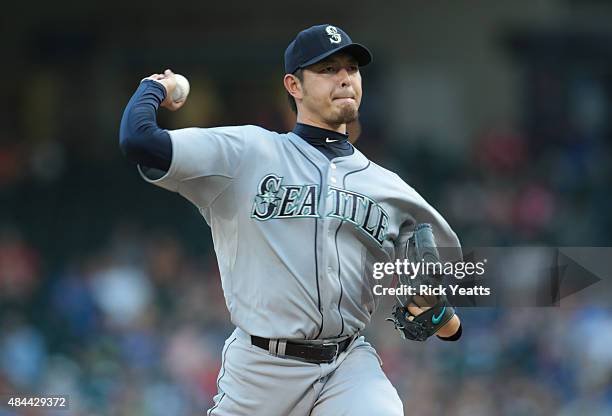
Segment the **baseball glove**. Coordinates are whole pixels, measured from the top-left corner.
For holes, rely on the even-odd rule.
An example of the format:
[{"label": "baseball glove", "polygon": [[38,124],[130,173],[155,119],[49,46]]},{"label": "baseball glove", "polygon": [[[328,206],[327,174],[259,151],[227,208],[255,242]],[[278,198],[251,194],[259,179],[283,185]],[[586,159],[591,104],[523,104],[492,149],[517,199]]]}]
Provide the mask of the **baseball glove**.
[{"label": "baseball glove", "polygon": [[[425,341],[451,320],[455,313],[454,309],[450,304],[445,296],[424,296],[416,295],[408,297],[405,301],[398,298],[398,303],[387,320],[393,322],[401,337],[408,340]],[[416,225],[413,235],[401,249],[400,255],[412,262],[439,263],[439,255],[431,225],[423,223]],[[439,286],[442,282],[439,276],[433,276],[426,273],[421,273],[412,279],[404,275],[399,276],[399,284],[415,287],[422,285]]]}]

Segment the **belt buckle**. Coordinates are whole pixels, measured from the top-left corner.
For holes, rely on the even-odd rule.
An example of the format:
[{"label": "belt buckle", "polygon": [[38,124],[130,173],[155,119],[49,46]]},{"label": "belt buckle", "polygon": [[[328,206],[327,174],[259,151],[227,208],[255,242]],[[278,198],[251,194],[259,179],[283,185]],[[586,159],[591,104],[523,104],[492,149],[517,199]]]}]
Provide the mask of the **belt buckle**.
[{"label": "belt buckle", "polygon": [[339,351],[339,343],[323,343],[322,345],[325,347],[331,346],[335,346],[335,351],[331,359],[330,358],[330,362],[337,358]]}]

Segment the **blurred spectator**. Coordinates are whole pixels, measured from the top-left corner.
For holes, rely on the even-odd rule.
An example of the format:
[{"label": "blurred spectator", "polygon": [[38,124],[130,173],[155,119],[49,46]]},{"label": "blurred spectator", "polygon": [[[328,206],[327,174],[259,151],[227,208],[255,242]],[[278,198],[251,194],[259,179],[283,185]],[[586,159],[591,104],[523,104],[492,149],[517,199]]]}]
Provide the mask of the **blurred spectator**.
[{"label": "blurred spectator", "polygon": [[39,383],[43,376],[45,368],[45,361],[47,357],[47,350],[43,336],[37,329],[22,322],[19,315],[10,314],[4,317],[1,328],[0,337],[0,367],[10,383],[16,387],[17,391],[33,391],[39,387]]},{"label": "blurred spectator", "polygon": [[94,273],[90,281],[93,298],[107,320],[108,324],[112,327],[132,327],[140,320],[144,318],[152,300],[153,288],[145,273],[140,268],[125,266],[118,266],[110,264]]},{"label": "blurred spectator", "polygon": [[6,302],[23,300],[27,300],[32,294],[39,282],[39,256],[37,252],[24,241],[20,232],[12,227],[4,227],[0,229],[0,302]]}]

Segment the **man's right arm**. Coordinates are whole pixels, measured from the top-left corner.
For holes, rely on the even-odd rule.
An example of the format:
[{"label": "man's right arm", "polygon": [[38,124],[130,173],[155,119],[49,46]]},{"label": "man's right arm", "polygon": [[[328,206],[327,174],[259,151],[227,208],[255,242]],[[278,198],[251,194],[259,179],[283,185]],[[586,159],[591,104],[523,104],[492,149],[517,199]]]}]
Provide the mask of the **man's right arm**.
[{"label": "man's right arm", "polygon": [[124,111],[120,127],[120,148],[129,161],[145,167],[159,169],[166,172],[169,168],[172,158],[172,144],[169,133],[158,126],[156,120],[156,114],[159,107],[166,97],[166,88],[160,82],[150,79],[144,79],[129,102]]},{"label": "man's right arm", "polygon": [[173,130],[164,130],[158,127],[155,114],[160,106],[175,112],[184,105],[185,101],[174,102],[171,97],[176,86],[176,80],[172,71],[167,70],[162,74],[154,74],[142,81],[125,109],[120,128],[120,147],[129,160],[138,164],[141,175],[146,181],[171,191],[179,193],[199,207],[206,207],[227,189],[238,173],[241,163],[248,151],[246,147],[246,130],[257,129],[251,126],[233,126],[206,128],[191,127]]}]

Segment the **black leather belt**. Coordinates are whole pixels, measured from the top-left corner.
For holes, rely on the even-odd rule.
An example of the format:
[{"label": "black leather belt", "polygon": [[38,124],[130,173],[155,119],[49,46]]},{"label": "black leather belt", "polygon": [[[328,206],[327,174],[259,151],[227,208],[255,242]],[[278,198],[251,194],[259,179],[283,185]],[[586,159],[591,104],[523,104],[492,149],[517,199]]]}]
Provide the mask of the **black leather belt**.
[{"label": "black leather belt", "polygon": [[273,355],[283,356],[295,358],[304,361],[312,363],[329,363],[335,360],[340,353],[344,352],[354,339],[356,337],[352,336],[338,343],[307,344],[281,340],[273,340],[256,336],[251,336],[251,344],[269,352]]}]

